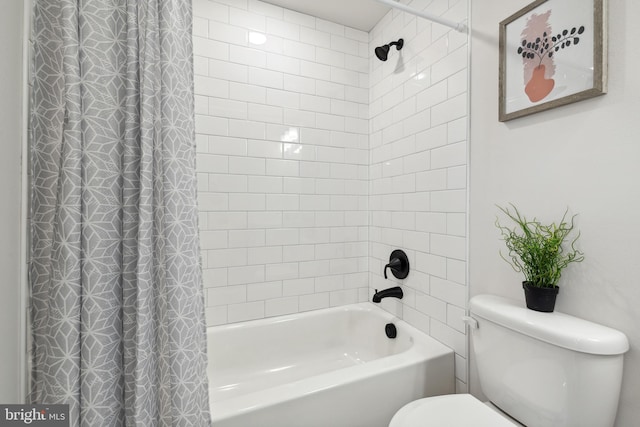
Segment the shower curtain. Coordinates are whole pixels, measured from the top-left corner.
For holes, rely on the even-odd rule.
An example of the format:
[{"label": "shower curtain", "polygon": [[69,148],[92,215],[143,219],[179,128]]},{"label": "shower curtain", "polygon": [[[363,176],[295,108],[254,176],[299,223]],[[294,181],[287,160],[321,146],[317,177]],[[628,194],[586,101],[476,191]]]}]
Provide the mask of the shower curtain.
[{"label": "shower curtain", "polygon": [[30,400],[34,403],[69,403],[71,426],[210,426],[206,369],[206,339],[197,224],[191,24],[191,1],[179,0],[35,0],[32,37],[33,61],[31,108],[31,233],[30,274],[32,342],[32,375]]}]

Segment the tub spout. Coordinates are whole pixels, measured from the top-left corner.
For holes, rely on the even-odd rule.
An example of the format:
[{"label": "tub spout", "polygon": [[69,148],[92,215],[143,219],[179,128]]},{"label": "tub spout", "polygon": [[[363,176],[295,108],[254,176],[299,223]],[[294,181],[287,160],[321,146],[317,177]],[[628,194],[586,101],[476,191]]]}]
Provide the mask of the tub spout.
[{"label": "tub spout", "polygon": [[377,288],[372,300],[375,303],[380,303],[383,298],[392,297],[400,299],[404,298],[403,297],[403,293],[402,289],[398,286],[386,289],[377,292]]}]

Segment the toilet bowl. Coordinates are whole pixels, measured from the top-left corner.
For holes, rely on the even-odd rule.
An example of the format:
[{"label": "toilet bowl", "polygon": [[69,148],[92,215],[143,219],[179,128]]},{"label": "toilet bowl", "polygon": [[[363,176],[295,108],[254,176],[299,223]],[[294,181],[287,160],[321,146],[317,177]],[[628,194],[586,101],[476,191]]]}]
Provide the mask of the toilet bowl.
[{"label": "toilet bowl", "polygon": [[391,420],[389,427],[470,427],[516,427],[522,425],[509,419],[501,413],[468,394],[457,394],[432,397],[421,399],[411,402],[400,409]]}]

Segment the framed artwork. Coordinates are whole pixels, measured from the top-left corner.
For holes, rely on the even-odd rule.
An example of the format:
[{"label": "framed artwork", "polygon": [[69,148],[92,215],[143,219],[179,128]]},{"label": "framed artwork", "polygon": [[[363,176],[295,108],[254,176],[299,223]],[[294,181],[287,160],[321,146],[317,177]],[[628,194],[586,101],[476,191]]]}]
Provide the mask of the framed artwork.
[{"label": "framed artwork", "polygon": [[499,121],[502,122],[593,97],[606,93],[607,56],[606,47],[606,0],[537,0],[501,22],[499,28]]}]

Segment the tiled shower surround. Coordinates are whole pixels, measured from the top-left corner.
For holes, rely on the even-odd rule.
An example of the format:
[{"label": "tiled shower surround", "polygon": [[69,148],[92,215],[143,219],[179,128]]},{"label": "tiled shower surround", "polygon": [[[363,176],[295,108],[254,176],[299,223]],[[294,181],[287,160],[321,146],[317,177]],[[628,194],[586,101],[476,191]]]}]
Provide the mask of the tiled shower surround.
[{"label": "tiled shower surround", "polygon": [[209,324],[233,322],[327,307],[366,300],[368,280],[368,86],[369,49],[368,34],[258,1],[236,0],[222,1],[198,0],[194,3],[194,28],[196,119],[199,155],[198,162],[204,278],[207,294]]},{"label": "tiled shower surround", "polygon": [[[383,300],[383,307],[456,350],[457,390],[466,391],[466,336],[461,320],[466,302],[467,36],[399,11],[391,11],[368,33],[254,0],[194,0],[194,54],[201,240],[209,326],[370,300],[373,290],[394,286],[397,280],[384,280],[381,272],[393,248],[406,250],[413,270],[403,282],[404,300]],[[467,19],[467,0],[414,0],[410,6],[458,21]],[[387,63],[379,61],[373,53],[375,47],[403,37],[406,43],[400,53],[392,46]]]},{"label": "tiled shower surround", "polygon": [[[467,342],[462,318],[467,299],[466,283],[467,129],[467,35],[405,13],[395,11],[386,15],[370,32],[370,136],[369,201],[370,215],[369,242],[370,290],[390,287],[390,281],[384,279],[382,272],[392,250],[398,248],[405,249],[410,261],[411,271],[405,281],[393,280],[403,285],[404,296],[403,300],[382,300],[386,307],[409,323],[449,346],[456,351],[457,390],[466,391]],[[467,0],[412,1],[411,6],[459,22],[467,19]],[[375,47],[400,39],[406,41],[400,55],[392,46],[387,62],[380,62],[373,54]]]}]

